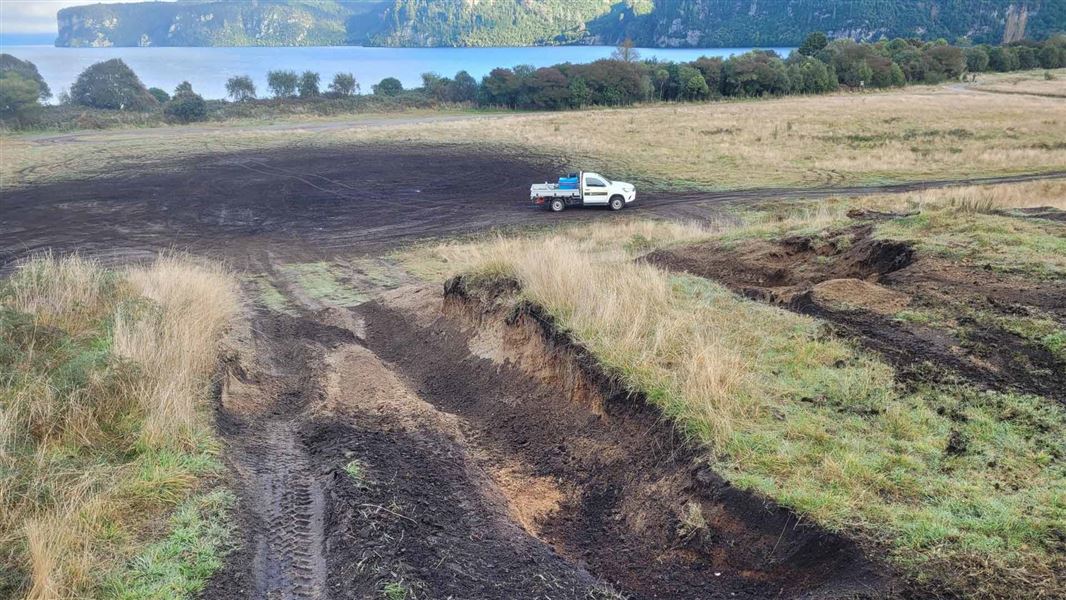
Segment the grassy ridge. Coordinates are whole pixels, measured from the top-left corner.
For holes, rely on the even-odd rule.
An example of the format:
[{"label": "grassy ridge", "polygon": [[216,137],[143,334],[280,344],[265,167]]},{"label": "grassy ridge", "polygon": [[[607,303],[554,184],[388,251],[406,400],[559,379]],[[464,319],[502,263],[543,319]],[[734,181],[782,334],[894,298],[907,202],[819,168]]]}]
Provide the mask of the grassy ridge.
[{"label": "grassy ridge", "polygon": [[[221,551],[227,527],[220,511],[231,498],[224,490],[209,491],[208,481],[221,473],[217,446],[201,409],[217,354],[218,339],[237,309],[236,289],[226,273],[165,257],[146,267],[119,272],[105,270],[77,257],[59,259],[47,256],[27,263],[0,285],[0,555],[4,574],[0,587],[5,596],[25,595],[32,598],[117,597],[162,597],[148,591],[147,578],[159,589],[194,591],[203,581],[205,569],[195,567]],[[180,552],[161,556],[147,544],[199,519],[205,526],[179,538]],[[126,574],[130,564],[159,566],[153,574],[134,577]],[[185,520],[164,526],[167,512],[181,504]],[[198,547],[204,561],[187,561],[183,553]]]},{"label": "grassy ridge", "polygon": [[[1063,593],[1063,559],[1057,539],[1066,516],[1065,413],[1062,406],[1035,396],[980,391],[965,384],[898,387],[890,366],[827,333],[816,320],[738,297],[711,281],[669,274],[631,259],[655,246],[711,238],[773,237],[803,231],[817,231],[843,220],[848,202],[835,205],[785,214],[759,214],[739,229],[719,231],[661,223],[634,222],[578,228],[550,235],[445,245],[406,255],[411,268],[430,278],[465,270],[476,280],[516,276],[528,298],[546,307],[583,343],[632,386],[643,391],[714,455],[721,470],[738,486],[755,490],[827,527],[861,537],[883,550],[914,579],[931,586],[939,579],[970,597],[1013,598],[1021,588],[1033,597],[1054,597]],[[950,216],[973,216],[964,200],[976,198],[999,211],[999,192],[967,189],[937,196],[883,197],[867,201],[872,205],[923,202],[941,236],[950,236]],[[1054,184],[1029,184],[1030,203],[1040,205],[1060,197]],[[953,437],[968,440],[969,450],[959,456],[946,451]],[[954,246],[980,246],[967,232],[954,233]],[[1028,249],[1059,261],[1065,253],[1040,246]],[[1042,185],[1049,196],[1032,193]]]}]

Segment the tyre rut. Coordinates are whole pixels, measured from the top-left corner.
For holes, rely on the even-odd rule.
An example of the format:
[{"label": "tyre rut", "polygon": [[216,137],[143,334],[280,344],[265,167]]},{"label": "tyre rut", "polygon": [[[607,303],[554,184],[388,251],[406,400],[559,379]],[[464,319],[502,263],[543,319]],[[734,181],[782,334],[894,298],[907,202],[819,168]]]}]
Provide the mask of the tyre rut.
[{"label": "tyre rut", "polygon": [[218,411],[218,426],[227,444],[227,458],[235,473],[243,526],[242,573],[222,573],[205,592],[205,597],[244,597],[277,600],[318,600],[329,597],[325,589],[326,572],[324,523],[325,501],[320,475],[299,435],[322,396],[323,361],[329,346],[355,339],[350,333],[269,311],[257,311],[251,320],[248,340],[242,341],[252,349],[236,360],[249,362],[230,367]]}]

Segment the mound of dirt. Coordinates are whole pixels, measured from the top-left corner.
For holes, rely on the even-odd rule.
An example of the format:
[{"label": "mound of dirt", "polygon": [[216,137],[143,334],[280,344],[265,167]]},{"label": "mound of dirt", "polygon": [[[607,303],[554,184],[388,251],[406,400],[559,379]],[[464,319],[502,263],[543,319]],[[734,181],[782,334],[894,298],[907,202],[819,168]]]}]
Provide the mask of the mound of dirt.
[{"label": "mound of dirt", "polygon": [[[793,237],[775,241],[750,240],[730,245],[708,242],[653,252],[643,259],[666,269],[713,279],[750,298],[766,301],[830,321],[843,333],[885,356],[904,380],[939,379],[941,371],[950,371],[984,388],[1021,391],[1066,401],[1066,366],[1046,348],[998,325],[978,322],[967,315],[978,314],[1011,317],[1042,313],[1066,325],[1066,283],[1034,281],[929,256],[919,256],[907,243],[871,238],[872,227],[868,222],[819,237]],[[905,308],[959,315],[949,323],[911,322],[898,317]]]},{"label": "mound of dirt", "polygon": [[861,309],[884,315],[892,315],[903,309],[909,304],[911,299],[908,295],[871,282],[855,279],[832,279],[818,283],[811,288],[811,298],[818,304],[830,306],[845,310],[852,309]]}]

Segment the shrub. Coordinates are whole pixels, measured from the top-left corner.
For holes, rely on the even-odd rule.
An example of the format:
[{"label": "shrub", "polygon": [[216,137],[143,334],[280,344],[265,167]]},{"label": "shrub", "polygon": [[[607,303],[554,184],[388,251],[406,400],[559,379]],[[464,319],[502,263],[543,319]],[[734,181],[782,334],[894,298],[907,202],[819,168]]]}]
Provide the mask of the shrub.
[{"label": "shrub", "polygon": [[234,76],[227,80],[226,87],[227,94],[235,101],[239,102],[254,99],[256,98],[256,88],[254,83],[248,75],[242,76]]},{"label": "shrub", "polygon": [[582,108],[588,105],[591,100],[592,93],[586,81],[581,77],[574,77],[571,82],[569,87],[571,106],[575,108]]},{"label": "shrub", "polygon": [[182,82],[172,99],[164,107],[164,114],[168,120],[185,123],[205,120],[207,111],[206,103],[202,97],[194,92],[188,82]]},{"label": "shrub", "polygon": [[395,78],[390,77],[382,80],[377,84],[373,86],[373,91],[374,95],[391,97],[396,96],[403,92],[403,87],[401,82]]},{"label": "shrub", "polygon": [[1059,35],[1048,39],[1043,44],[1038,53],[1041,66],[1046,69],[1066,67],[1066,35]]},{"label": "shrub", "polygon": [[1037,68],[1041,66],[1038,52],[1035,48],[1028,46],[1017,46],[1014,49],[1018,59],[1018,65],[1020,69],[1027,70]]},{"label": "shrub", "polygon": [[827,46],[829,41],[825,33],[821,32],[812,32],[807,37],[798,50],[799,54],[806,56],[813,56]]},{"label": "shrub", "polygon": [[171,96],[164,90],[160,88],[156,87],[148,88],[148,92],[161,104],[166,102],[170,100]]},{"label": "shrub", "polygon": [[40,96],[40,89],[37,82],[14,71],[0,71],[0,119],[20,127],[27,125],[35,121],[41,110],[41,106],[38,100]]},{"label": "shrub", "polygon": [[709,88],[710,95],[717,96],[721,94],[722,81],[723,77],[722,72],[723,70],[724,60],[717,57],[701,57],[692,63],[693,67],[700,71]]},{"label": "shrub", "polygon": [[967,68],[968,62],[964,53],[960,48],[946,45],[935,45],[928,48],[926,55],[931,71],[935,72],[937,77],[945,79],[958,79]]},{"label": "shrub", "polygon": [[158,101],[151,95],[137,76],[121,59],[111,59],[91,66],[81,73],[71,88],[70,96],[73,103],[98,108],[137,111],[144,111],[158,106]]},{"label": "shrub", "polygon": [[835,74],[830,72],[829,66],[817,59],[803,56],[798,53],[789,59],[788,76],[791,92],[799,94],[815,94],[828,92],[837,89],[838,83]]},{"label": "shrub", "polygon": [[438,74],[434,72],[426,72],[421,74],[421,78],[423,83],[422,88],[423,92],[428,96],[437,100],[442,101],[447,100],[447,89],[451,82],[450,79],[442,77]]},{"label": "shrub", "polygon": [[290,98],[295,96],[299,81],[299,76],[293,71],[270,71],[267,75],[268,86],[275,98]]},{"label": "shrub", "polygon": [[988,51],[983,47],[979,46],[966,49],[965,52],[966,67],[968,72],[975,73],[987,71],[989,64],[989,56]]},{"label": "shrub", "polygon": [[0,56],[0,74],[7,73],[15,73],[26,79],[36,82],[38,87],[38,98],[42,101],[46,100],[52,96],[50,89],[39,72],[35,64],[29,61],[23,61],[9,54],[3,53]]},{"label": "shrub", "polygon": [[477,100],[478,94],[478,85],[476,81],[467,71],[464,70],[457,73],[451,83],[448,95],[451,102],[473,102]]},{"label": "shrub", "polygon": [[730,57],[724,64],[724,90],[728,95],[745,96],[777,95],[787,93],[790,86],[784,62],[772,51],[753,51],[742,55]]},{"label": "shrub", "polygon": [[710,94],[710,89],[700,70],[690,66],[682,65],[678,70],[680,86],[680,98],[687,100],[698,100],[707,98]]},{"label": "shrub", "polygon": [[646,72],[646,67],[641,63],[630,63],[612,60],[599,60],[589,64],[569,66],[564,72],[569,78],[580,77],[585,81],[591,93],[589,103],[600,105],[627,105],[650,98],[654,91],[650,76]]},{"label": "shrub", "polygon": [[329,87],[330,91],[335,95],[343,97],[347,96],[351,96],[358,92],[360,87],[352,73],[337,73]]},{"label": "shrub", "polygon": [[519,82],[513,70],[504,68],[495,68],[486,76],[482,80],[480,94],[481,104],[492,106],[502,106],[514,108],[517,101],[517,94]]},{"label": "shrub", "polygon": [[999,46],[994,46],[989,49],[989,65],[992,70],[999,72],[1005,72],[1019,69],[1019,63],[1017,55],[1010,48]]},{"label": "shrub", "polygon": [[558,110],[570,107],[570,97],[569,82],[567,78],[558,68],[547,67],[538,69],[527,78],[521,94],[521,106],[537,109]]},{"label": "shrub", "polygon": [[310,71],[305,71],[300,77],[298,85],[299,96],[302,98],[312,98],[320,95],[319,82],[320,84],[320,74]]}]

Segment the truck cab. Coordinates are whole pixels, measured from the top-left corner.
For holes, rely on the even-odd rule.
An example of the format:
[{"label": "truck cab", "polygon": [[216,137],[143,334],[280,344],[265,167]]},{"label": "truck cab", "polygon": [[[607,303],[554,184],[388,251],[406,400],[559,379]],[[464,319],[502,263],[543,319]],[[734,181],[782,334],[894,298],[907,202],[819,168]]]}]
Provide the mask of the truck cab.
[{"label": "truck cab", "polygon": [[624,182],[612,181],[596,173],[583,171],[564,177],[560,177],[557,183],[532,184],[531,189],[531,199],[535,205],[542,206],[554,212],[559,212],[568,207],[579,206],[605,206],[615,210],[620,210],[636,199],[636,191],[634,185]]}]

